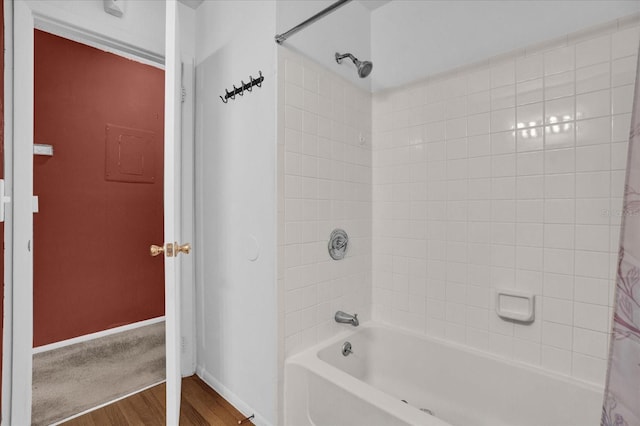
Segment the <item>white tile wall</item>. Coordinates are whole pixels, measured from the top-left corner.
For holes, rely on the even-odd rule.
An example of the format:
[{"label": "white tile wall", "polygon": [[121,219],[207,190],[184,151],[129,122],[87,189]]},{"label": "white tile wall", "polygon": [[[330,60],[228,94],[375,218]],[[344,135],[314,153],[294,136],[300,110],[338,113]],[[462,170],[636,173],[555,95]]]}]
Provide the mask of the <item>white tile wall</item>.
[{"label": "white tile wall", "polygon": [[[370,319],[371,301],[371,187],[371,95],[311,61],[281,46],[278,50],[279,62],[279,118],[278,164],[279,224],[279,292],[282,309],[280,318],[284,349],[281,359],[331,336],[348,326],[335,324],[333,317],[337,310],[358,314],[363,320]],[[333,228],[343,228],[350,235],[348,256],[340,261],[331,260],[327,251],[328,238]]]},{"label": "white tile wall", "polygon": [[[583,380],[604,384],[620,218],[620,208],[640,30],[637,23],[621,29],[614,25],[578,39],[567,38],[553,48],[505,57],[373,96],[373,314],[376,319],[462,343]],[[493,290],[500,287],[524,290],[537,295],[536,320],[531,326],[507,322],[495,316]]]}]

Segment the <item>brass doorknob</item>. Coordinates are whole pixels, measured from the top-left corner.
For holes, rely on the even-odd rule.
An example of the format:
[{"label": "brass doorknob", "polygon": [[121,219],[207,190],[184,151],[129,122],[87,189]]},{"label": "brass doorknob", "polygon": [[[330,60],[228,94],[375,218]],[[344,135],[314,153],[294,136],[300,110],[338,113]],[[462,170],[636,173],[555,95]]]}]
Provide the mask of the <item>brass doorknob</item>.
[{"label": "brass doorknob", "polygon": [[152,245],[150,247],[150,255],[155,257],[163,253],[164,253],[164,246]]},{"label": "brass doorknob", "polygon": [[176,255],[179,253],[189,254],[191,250],[191,245],[188,243],[180,245],[176,242],[175,245],[176,251]]}]

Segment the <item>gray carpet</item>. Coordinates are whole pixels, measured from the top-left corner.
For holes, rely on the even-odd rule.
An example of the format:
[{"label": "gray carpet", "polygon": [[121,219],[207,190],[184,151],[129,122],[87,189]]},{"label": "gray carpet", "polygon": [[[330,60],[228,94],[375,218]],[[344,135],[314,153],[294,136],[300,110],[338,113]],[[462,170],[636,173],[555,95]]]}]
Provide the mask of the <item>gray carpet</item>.
[{"label": "gray carpet", "polygon": [[159,382],[165,379],[165,323],[162,322],[155,324],[37,354],[33,355],[33,390],[32,425],[47,425]]}]

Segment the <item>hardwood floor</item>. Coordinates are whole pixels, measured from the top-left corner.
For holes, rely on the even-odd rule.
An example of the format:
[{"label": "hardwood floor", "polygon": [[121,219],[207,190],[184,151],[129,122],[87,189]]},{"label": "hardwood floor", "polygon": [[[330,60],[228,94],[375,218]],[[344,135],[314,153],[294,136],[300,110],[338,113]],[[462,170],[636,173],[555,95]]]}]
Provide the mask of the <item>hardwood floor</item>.
[{"label": "hardwood floor", "polygon": [[[111,425],[116,426],[143,425],[160,426],[165,424],[165,385],[162,384],[149,389],[64,423],[65,426],[104,426]],[[194,375],[183,379],[182,384],[182,392],[180,426],[188,426],[193,425],[204,426],[208,425],[217,426],[238,425],[238,421],[245,417],[198,377]],[[249,422],[244,422],[242,426],[253,425]]]}]

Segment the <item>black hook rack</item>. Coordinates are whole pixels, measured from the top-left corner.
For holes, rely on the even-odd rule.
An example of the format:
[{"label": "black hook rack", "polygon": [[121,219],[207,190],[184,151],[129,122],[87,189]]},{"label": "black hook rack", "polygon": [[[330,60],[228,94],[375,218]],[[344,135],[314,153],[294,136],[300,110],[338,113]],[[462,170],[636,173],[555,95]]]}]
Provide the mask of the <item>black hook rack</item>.
[{"label": "black hook rack", "polygon": [[238,420],[237,424],[240,425],[244,423],[254,419],[255,418],[255,414],[251,414],[251,415],[243,419],[239,420]]},{"label": "black hook rack", "polygon": [[229,91],[225,88],[225,95],[220,97],[223,103],[227,104],[229,99],[235,100],[235,96],[238,95],[243,96],[245,91],[252,92],[254,86],[261,87],[264,80],[264,78],[261,71],[259,71],[259,78],[255,79],[250,75],[250,82],[246,83],[241,79],[241,86],[237,87],[233,84],[233,90]]}]

